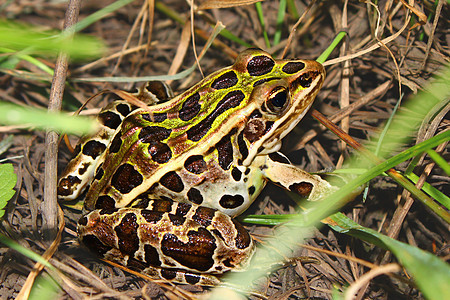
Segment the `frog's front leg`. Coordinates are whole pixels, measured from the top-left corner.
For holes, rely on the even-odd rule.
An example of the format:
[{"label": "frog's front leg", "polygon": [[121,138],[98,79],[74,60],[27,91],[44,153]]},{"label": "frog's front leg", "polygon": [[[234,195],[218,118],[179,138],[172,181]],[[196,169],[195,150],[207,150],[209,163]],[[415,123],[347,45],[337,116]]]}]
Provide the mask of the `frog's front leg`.
[{"label": "frog's front leg", "polygon": [[311,201],[316,201],[322,199],[336,189],[335,187],[331,186],[329,182],[321,178],[320,176],[311,174],[293,165],[289,160],[289,159],[279,152],[275,152],[270,154],[269,154],[264,163],[260,166],[264,177],[287,190],[297,193],[303,197],[307,197]]}]

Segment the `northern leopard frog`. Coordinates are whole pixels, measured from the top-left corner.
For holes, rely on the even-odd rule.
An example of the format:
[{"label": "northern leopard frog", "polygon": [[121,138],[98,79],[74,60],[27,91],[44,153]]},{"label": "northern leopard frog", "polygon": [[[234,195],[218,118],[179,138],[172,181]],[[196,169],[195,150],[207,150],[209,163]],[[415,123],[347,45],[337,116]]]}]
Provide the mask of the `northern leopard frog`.
[{"label": "northern leopard frog", "polygon": [[331,188],[327,182],[292,165],[286,157],[278,152],[283,137],[294,128],[310,107],[324,80],[324,68],[318,62],[306,60],[275,60],[263,50],[250,49],[241,53],[233,65],[213,73],[185,92],[174,98],[162,83],[152,83],[135,96],[140,99],[152,99],[153,104],[145,108],[137,108],[123,100],[112,103],[101,112],[98,118],[103,127],[96,135],[82,139],[75,157],[69,164],[59,182],[58,192],[61,199],[75,199],[90,184],[84,206],[85,213],[78,223],[79,239],[92,250],[104,258],[147,274],[155,278],[163,278],[182,283],[213,285],[219,282],[215,275],[245,268],[254,250],[253,240],[247,232],[233,217],[243,213],[255,199],[268,181],[314,200],[321,198]]}]

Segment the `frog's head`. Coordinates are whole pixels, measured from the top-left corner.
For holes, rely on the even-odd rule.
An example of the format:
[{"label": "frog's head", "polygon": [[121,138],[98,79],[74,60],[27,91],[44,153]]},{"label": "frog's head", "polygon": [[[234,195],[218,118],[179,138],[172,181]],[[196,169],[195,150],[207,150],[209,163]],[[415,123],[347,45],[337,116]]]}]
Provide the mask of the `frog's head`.
[{"label": "frog's head", "polygon": [[322,65],[316,61],[299,59],[275,60],[267,53],[261,50],[249,49],[239,55],[233,67],[240,74],[245,74],[242,80],[248,80],[247,88],[250,95],[246,113],[248,117],[245,127],[241,132],[248,148],[248,156],[243,158],[243,165],[250,164],[254,157],[259,154],[265,154],[278,151],[281,146],[281,139],[291,131],[303,117],[311,106],[324,81],[325,71]]}]

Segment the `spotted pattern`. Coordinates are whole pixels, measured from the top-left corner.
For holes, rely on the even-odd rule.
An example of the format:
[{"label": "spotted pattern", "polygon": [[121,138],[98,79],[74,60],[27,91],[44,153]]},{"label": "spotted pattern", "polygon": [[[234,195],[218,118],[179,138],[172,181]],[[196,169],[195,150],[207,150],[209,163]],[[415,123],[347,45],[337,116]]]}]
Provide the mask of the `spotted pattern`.
[{"label": "spotted pattern", "polygon": [[211,87],[215,89],[225,89],[230,88],[234,86],[238,83],[238,79],[236,73],[233,71],[229,71],[220,76],[212,82]]},{"label": "spotted pattern", "polygon": [[245,94],[239,90],[235,90],[237,91],[232,91],[226,94],[223,99],[219,101],[216,107],[208,116],[204,117],[203,121],[192,127],[187,131],[187,135],[188,139],[192,141],[197,142],[209,131],[213,122],[222,114],[231,109],[240,105],[242,101],[245,97]]},{"label": "spotted pattern", "polygon": [[167,114],[165,113],[147,113],[141,115],[142,119],[149,122],[160,123],[166,120],[167,118]]},{"label": "spotted pattern", "polygon": [[106,148],[105,144],[102,143],[98,141],[92,140],[90,141],[89,141],[83,146],[82,151],[83,154],[91,157],[94,159],[98,157],[100,154],[104,152]]},{"label": "spotted pattern", "polygon": [[214,264],[213,254],[216,248],[215,238],[205,228],[201,227],[197,231],[191,230],[187,233],[188,240],[186,243],[178,239],[177,235],[171,234],[165,234],[161,243],[161,249],[164,254],[172,258],[186,267],[200,271],[208,271]]},{"label": "spotted pattern", "polygon": [[223,195],[220,200],[219,203],[222,207],[228,209],[232,209],[236,208],[240,206],[244,203],[244,199],[243,196],[238,194],[239,195]]},{"label": "spotted pattern", "polygon": [[242,176],[242,172],[236,167],[233,168],[231,173],[234,180],[238,182],[241,180]]},{"label": "spotted pattern", "polygon": [[59,183],[57,192],[59,196],[67,196],[72,194],[74,189],[78,186],[77,185],[81,183],[81,179],[79,177],[70,175],[66,177],[61,179]]},{"label": "spotted pattern", "polygon": [[305,68],[305,63],[299,61],[297,62],[289,62],[285,64],[282,68],[282,71],[288,74],[293,74],[298,72]]},{"label": "spotted pattern", "polygon": [[175,171],[173,171],[166,173],[160,180],[161,185],[162,185],[168,189],[175,192],[182,192],[184,188],[184,186],[183,182],[181,178]]},{"label": "spotted pattern", "polygon": [[218,152],[218,159],[219,165],[223,170],[227,170],[230,168],[231,164],[233,161],[233,147],[231,143],[230,134],[224,137],[216,144],[216,148]]},{"label": "spotted pattern", "polygon": [[117,170],[112,177],[111,182],[111,186],[113,187],[123,194],[127,194],[136,187],[142,184],[143,180],[143,176],[136,170],[133,165],[127,163],[121,165]]},{"label": "spotted pattern", "polygon": [[122,219],[119,225],[114,228],[119,239],[119,249],[124,253],[131,256],[139,249],[139,245],[140,241],[136,231],[138,227],[136,220],[136,215],[132,213],[127,213]]},{"label": "spotted pattern", "polygon": [[193,203],[198,205],[202,204],[203,200],[203,197],[200,191],[197,189],[193,187],[191,187],[187,193],[187,197],[189,201]]},{"label": "spotted pattern", "polygon": [[119,133],[117,134],[116,134],[111,143],[109,147],[109,149],[110,153],[116,153],[120,150],[122,145],[122,141],[120,133]]},{"label": "spotted pattern", "polygon": [[271,72],[275,64],[275,62],[270,57],[263,55],[259,56],[255,56],[248,62],[247,66],[247,70],[251,76],[261,76],[267,74]]},{"label": "spotted pattern", "polygon": [[167,144],[159,142],[160,141],[153,141],[149,143],[148,151],[152,158],[156,163],[162,164],[166,163],[170,160],[172,156],[172,152],[170,148]]},{"label": "spotted pattern", "polygon": [[206,171],[207,167],[206,163],[201,155],[194,155],[187,158],[184,164],[185,169],[189,172],[195,174],[200,174]]},{"label": "spotted pattern", "polygon": [[96,202],[95,207],[97,209],[114,209],[116,201],[114,199],[107,195],[101,195],[103,196],[99,196]]},{"label": "spotted pattern", "polygon": [[131,111],[130,106],[122,103],[121,103],[116,106],[116,110],[124,117],[126,117]]},{"label": "spotted pattern", "polygon": [[179,118],[184,121],[188,121],[192,119],[197,116],[198,113],[200,112],[201,106],[199,103],[200,98],[200,94],[197,92],[189,97],[187,100],[183,102],[181,110],[179,112]]},{"label": "spotted pattern", "polygon": [[159,255],[156,248],[148,244],[144,246],[144,253],[145,262],[150,265],[155,266],[160,266],[161,264],[161,262],[159,258]]},{"label": "spotted pattern", "polygon": [[111,129],[117,129],[120,124],[121,124],[122,120],[119,115],[113,112],[109,111],[105,111],[105,112],[100,113],[98,117],[99,121],[105,126]]},{"label": "spotted pattern", "polygon": [[313,186],[311,183],[307,182],[302,182],[298,183],[295,183],[289,186],[289,190],[295,192],[300,195],[304,197],[307,197],[311,193]]}]

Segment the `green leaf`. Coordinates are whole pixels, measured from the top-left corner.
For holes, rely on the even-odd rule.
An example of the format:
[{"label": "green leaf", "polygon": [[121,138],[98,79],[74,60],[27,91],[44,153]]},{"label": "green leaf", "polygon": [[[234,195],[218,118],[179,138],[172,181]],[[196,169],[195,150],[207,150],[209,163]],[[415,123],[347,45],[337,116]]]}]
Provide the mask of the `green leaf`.
[{"label": "green leaf", "polygon": [[0,164],[0,218],[4,216],[5,211],[3,210],[6,206],[8,202],[12,197],[15,193],[14,187],[17,181],[17,176],[14,172],[13,164]]},{"label": "green leaf", "polygon": [[23,107],[0,101],[0,124],[11,125],[24,125],[31,127],[36,127],[42,129],[50,129],[62,132],[76,134],[85,134],[95,129],[95,122],[86,117],[78,116],[76,117],[61,113],[50,113],[46,110],[40,109]]},{"label": "green leaf", "polygon": [[388,237],[374,230],[362,226],[354,222],[341,213],[337,213],[330,217],[337,223],[329,226],[338,232],[347,234],[376,245],[393,253],[401,264],[411,276],[423,294],[429,299],[450,299],[450,290],[447,285],[450,281],[450,265],[428,252]]},{"label": "green leaf", "polygon": [[13,51],[26,51],[26,54],[34,53],[55,56],[61,51],[65,52],[73,59],[79,59],[89,57],[99,57],[104,52],[105,48],[101,42],[93,37],[77,34],[71,37],[66,34],[61,34],[57,31],[48,31],[24,24],[15,23],[10,21],[0,20],[0,47],[9,49]]}]

